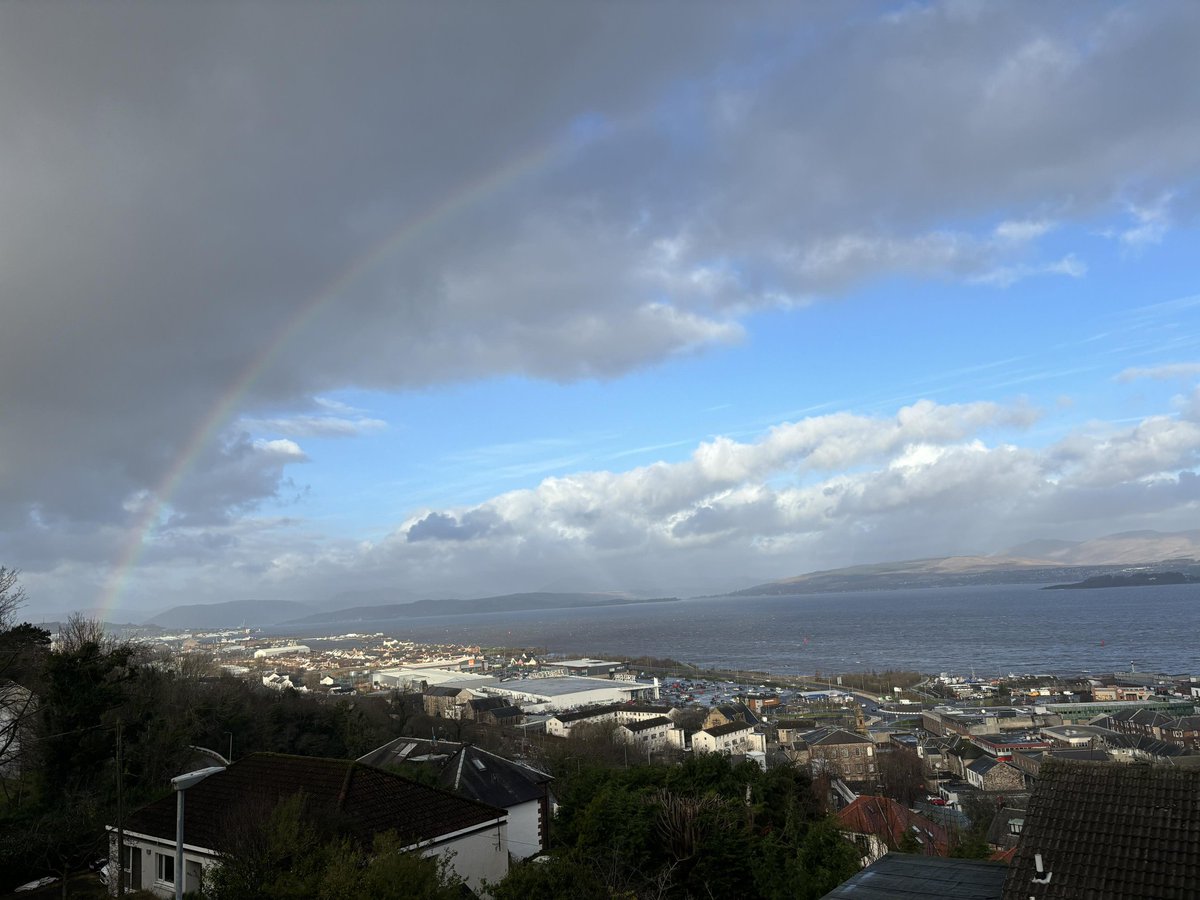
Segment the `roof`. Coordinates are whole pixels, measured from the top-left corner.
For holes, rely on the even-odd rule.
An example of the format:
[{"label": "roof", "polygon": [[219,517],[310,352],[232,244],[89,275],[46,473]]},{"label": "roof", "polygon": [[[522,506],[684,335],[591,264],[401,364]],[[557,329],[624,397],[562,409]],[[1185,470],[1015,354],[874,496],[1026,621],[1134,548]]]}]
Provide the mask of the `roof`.
[{"label": "roof", "polygon": [[993,768],[999,765],[999,761],[993,757],[984,756],[977,759],[965,768],[981,776],[986,775]]},{"label": "roof", "polygon": [[638,732],[655,728],[665,727],[673,727],[674,723],[668,718],[664,716],[658,716],[649,719],[624,723],[621,727],[631,732]]},{"label": "roof", "polygon": [[615,714],[617,710],[624,707],[617,704],[606,705],[589,707],[571,712],[555,714],[552,718],[562,723],[574,722],[602,716]]},{"label": "roof", "polygon": [[997,812],[987,830],[986,841],[989,845],[1009,850],[1014,849],[1018,841],[1019,831],[1014,833],[1012,829],[1013,823],[1018,823],[1022,829],[1027,812],[1023,809],[1005,806]]},{"label": "roof", "polygon": [[[1196,885],[1200,883],[1200,771],[1168,767],[1107,763],[1072,763],[1052,759],[1043,764],[1030,804],[1004,896],[1008,900],[1076,898],[1183,900],[1196,897]],[[1037,872],[1037,854],[1050,878]]]},{"label": "roof", "polygon": [[457,697],[465,688],[461,687],[440,685],[428,686],[422,693],[426,696]]},{"label": "roof", "polygon": [[[504,811],[355,761],[260,753],[245,757],[185,791],[185,842],[190,845],[218,851],[230,824],[302,792],[309,815],[337,821],[345,832],[366,841],[375,834],[394,829],[407,842],[432,840],[446,834],[496,821],[506,815]],[[173,793],[132,813],[125,825],[126,830],[173,842],[176,834],[176,798]]]},{"label": "roof", "polygon": [[826,895],[824,900],[949,900],[1000,900],[1008,867],[1001,863],[980,860],[954,859],[894,853],[888,853]]},{"label": "roof", "polygon": [[718,737],[743,731],[753,731],[753,726],[748,723],[739,720],[721,725],[702,730],[713,737]]},{"label": "roof", "polygon": [[841,729],[831,729],[827,728],[802,736],[805,743],[811,746],[836,745],[858,743],[872,743],[868,737]]},{"label": "roof", "polygon": [[467,706],[473,710],[477,711],[486,711],[505,707],[509,705],[509,701],[505,698],[497,697],[483,697],[472,699],[467,701]]},{"label": "roof", "polygon": [[439,783],[459,795],[469,797],[496,807],[509,808],[519,804],[540,798],[546,794],[546,785],[553,780],[551,776],[539,770],[514,762],[471,745],[465,745],[443,768]]},{"label": "roof", "polygon": [[947,835],[943,827],[908,809],[896,801],[886,797],[867,795],[861,795],[835,815],[840,827],[859,834],[873,834],[883,839],[891,847],[899,846],[906,833],[912,833],[921,844],[923,853],[927,855],[945,855],[948,851]]}]

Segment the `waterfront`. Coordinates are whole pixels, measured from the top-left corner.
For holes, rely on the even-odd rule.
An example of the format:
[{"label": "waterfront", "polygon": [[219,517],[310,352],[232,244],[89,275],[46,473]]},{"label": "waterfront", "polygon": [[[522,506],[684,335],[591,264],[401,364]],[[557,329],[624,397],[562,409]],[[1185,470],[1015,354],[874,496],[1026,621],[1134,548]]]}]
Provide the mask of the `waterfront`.
[{"label": "waterfront", "polygon": [[[553,653],[672,657],[702,666],[788,673],[905,669],[931,673],[953,671],[992,676],[1012,672],[1092,672],[1126,670],[1132,660],[1140,671],[1189,672],[1200,670],[1200,588],[1193,585],[1046,592],[1034,584],[953,588],[832,593],[783,597],[695,599],[679,603],[431,617],[329,625],[324,633],[380,631],[415,641],[546,648]],[[304,629],[270,629],[284,634],[314,638],[311,626]]]}]

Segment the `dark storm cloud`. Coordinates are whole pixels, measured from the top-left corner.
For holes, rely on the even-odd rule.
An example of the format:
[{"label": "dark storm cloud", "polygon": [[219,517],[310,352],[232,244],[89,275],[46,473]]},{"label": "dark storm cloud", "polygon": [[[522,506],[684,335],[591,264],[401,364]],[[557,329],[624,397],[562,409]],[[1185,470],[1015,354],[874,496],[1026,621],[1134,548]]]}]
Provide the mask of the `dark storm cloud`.
[{"label": "dark storm cloud", "polygon": [[1083,219],[1136,204],[1152,206],[1200,170],[1200,8],[1190,3],[1118,6],[947,2],[878,17],[878,7],[569,4],[543,2],[494,4],[9,4],[0,9],[0,310],[0,537],[11,547],[44,526],[129,528],[181,460],[191,460],[171,499],[174,528],[227,524],[279,492],[303,449],[269,448],[227,431],[235,416],[313,434],[337,427],[311,418],[316,394],[350,385],[388,390],[507,372],[557,380],[611,375],[743,336],[739,318],[753,309],[827,295],[871,277],[898,272],[996,280],[1072,267],[1038,256],[1035,226],[965,231],[954,223],[1001,216],[1020,222]]}]

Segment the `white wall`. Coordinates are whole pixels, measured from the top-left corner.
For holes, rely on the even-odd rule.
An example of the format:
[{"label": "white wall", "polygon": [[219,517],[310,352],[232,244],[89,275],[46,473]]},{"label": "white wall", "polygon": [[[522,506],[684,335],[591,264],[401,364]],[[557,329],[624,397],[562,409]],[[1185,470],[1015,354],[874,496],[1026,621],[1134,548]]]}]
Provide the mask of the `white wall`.
[{"label": "white wall", "polygon": [[423,856],[449,856],[452,870],[465,880],[472,890],[483,896],[482,881],[497,882],[507,874],[509,861],[509,850],[506,826],[501,824],[479,832],[474,832],[428,848],[422,851]]},{"label": "white wall", "polygon": [[519,860],[535,856],[541,852],[541,838],[539,832],[540,810],[540,800],[535,799],[508,808],[507,830],[509,851],[512,856]]}]

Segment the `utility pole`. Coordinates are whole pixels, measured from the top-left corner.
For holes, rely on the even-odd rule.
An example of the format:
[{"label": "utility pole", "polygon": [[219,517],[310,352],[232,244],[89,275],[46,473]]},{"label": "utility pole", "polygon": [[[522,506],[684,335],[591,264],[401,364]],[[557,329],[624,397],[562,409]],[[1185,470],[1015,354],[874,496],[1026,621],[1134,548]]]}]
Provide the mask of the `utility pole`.
[{"label": "utility pole", "polygon": [[122,723],[118,721],[116,740],[117,793],[117,859],[117,898],[124,897],[126,887],[125,883],[124,860],[125,855],[123,821],[123,785],[124,775],[123,766]]}]

